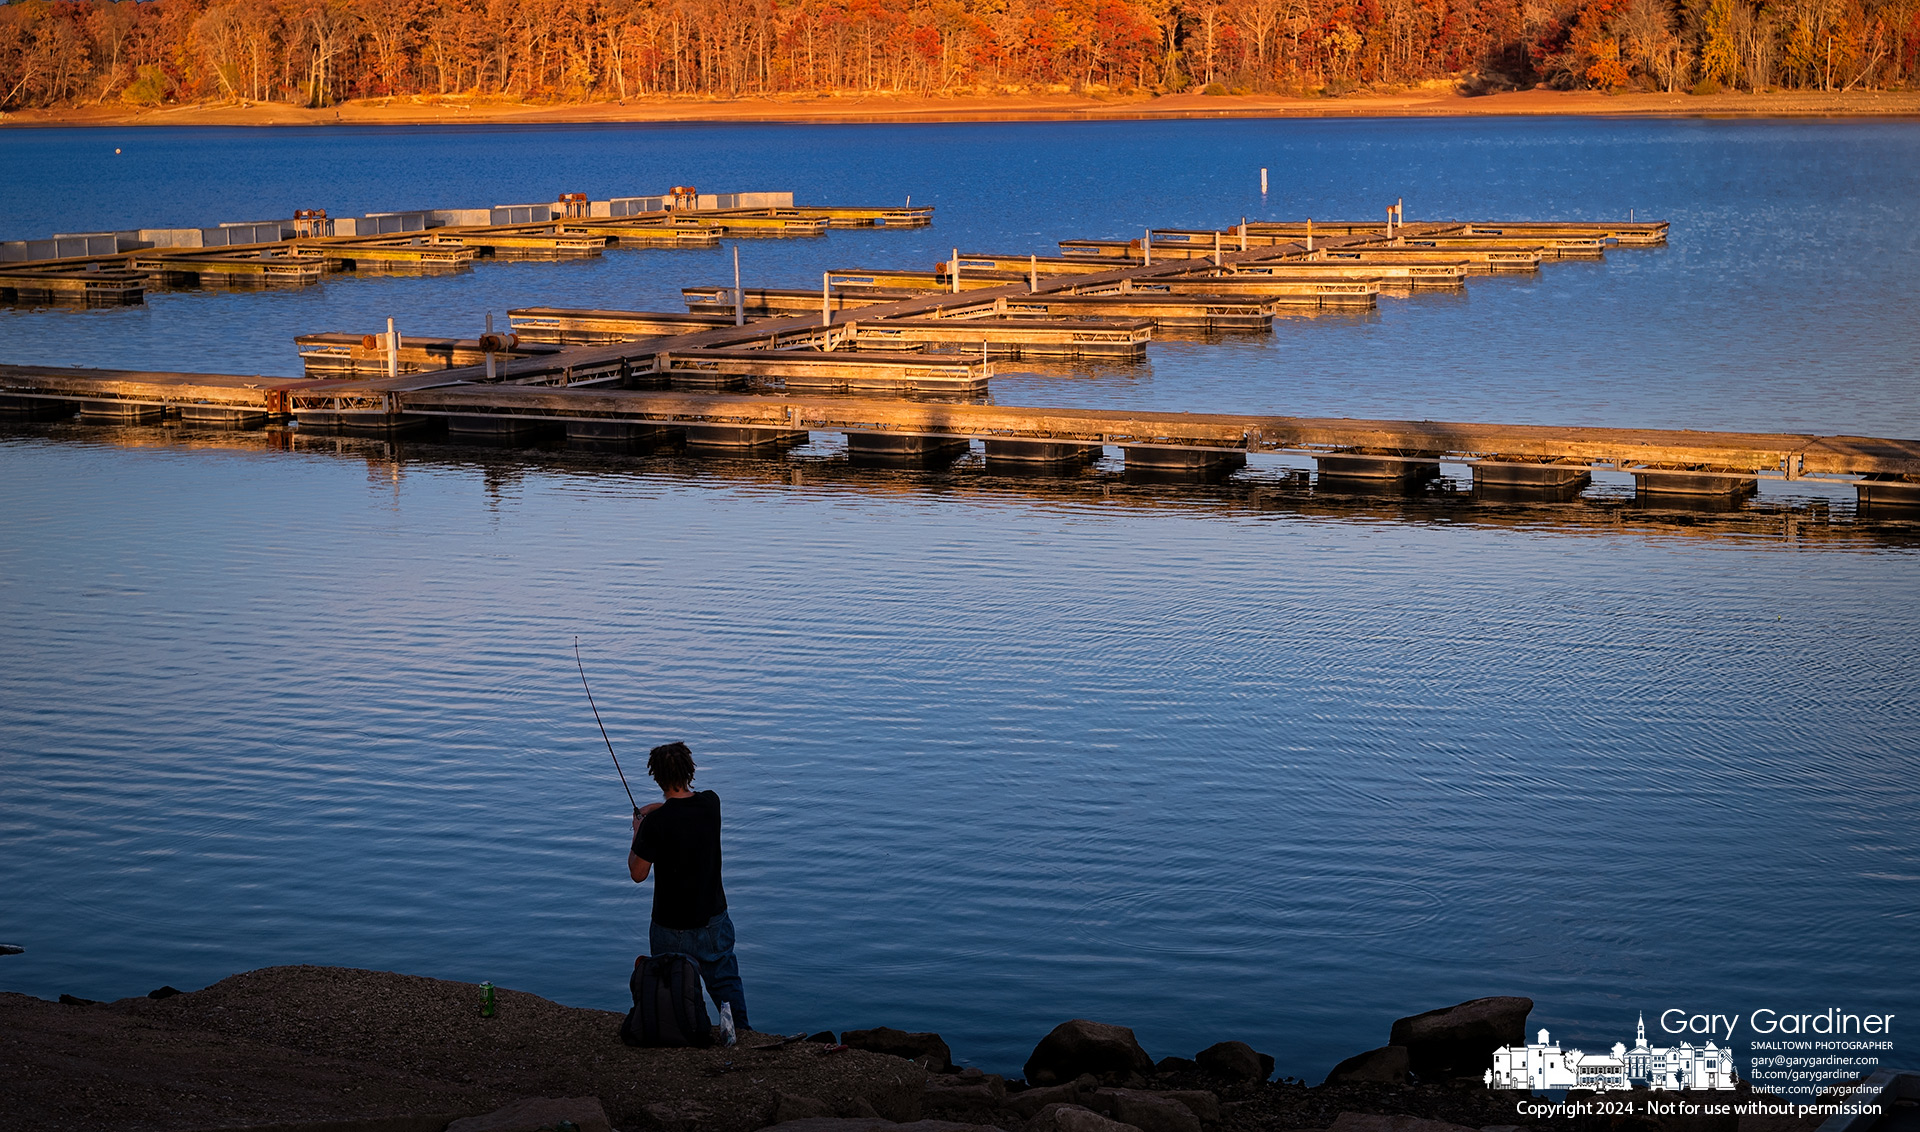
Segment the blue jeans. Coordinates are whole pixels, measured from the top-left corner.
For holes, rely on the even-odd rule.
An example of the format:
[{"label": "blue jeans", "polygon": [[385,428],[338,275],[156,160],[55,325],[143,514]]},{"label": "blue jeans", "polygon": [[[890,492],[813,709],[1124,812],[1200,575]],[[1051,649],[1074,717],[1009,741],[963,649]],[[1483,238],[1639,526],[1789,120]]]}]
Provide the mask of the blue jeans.
[{"label": "blue jeans", "polygon": [[723,911],[702,927],[682,930],[665,927],[658,923],[650,923],[649,948],[652,955],[675,953],[687,955],[697,961],[705,987],[716,1003],[730,1003],[736,1031],[750,1030],[742,981],[734,952],[735,930],[727,912]]}]

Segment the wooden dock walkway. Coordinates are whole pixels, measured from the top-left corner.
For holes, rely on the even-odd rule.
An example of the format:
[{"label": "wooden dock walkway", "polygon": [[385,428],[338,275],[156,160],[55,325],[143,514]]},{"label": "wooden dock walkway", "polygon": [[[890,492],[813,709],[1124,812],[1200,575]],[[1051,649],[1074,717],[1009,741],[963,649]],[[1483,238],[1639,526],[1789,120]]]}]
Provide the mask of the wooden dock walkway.
[{"label": "wooden dock walkway", "polygon": [[279,413],[348,408],[370,396],[401,414],[422,417],[514,417],[557,423],[592,421],[668,428],[711,427],[789,434],[814,431],[1055,445],[1118,447],[1152,467],[1174,464],[1200,466],[1251,453],[1295,453],[1336,460],[1358,456],[1377,459],[1536,467],[1546,471],[1603,468],[1644,475],[1685,474],[1743,478],[1859,477],[1883,501],[1907,491],[1920,496],[1920,440],[1821,435],[1606,428],[1054,408],[792,393],[779,396],[620,388],[423,383],[417,388],[376,390],[362,381],[281,381],[249,375],[190,374],[0,365],[0,397],[69,402],[112,399],[174,407],[203,404]]}]

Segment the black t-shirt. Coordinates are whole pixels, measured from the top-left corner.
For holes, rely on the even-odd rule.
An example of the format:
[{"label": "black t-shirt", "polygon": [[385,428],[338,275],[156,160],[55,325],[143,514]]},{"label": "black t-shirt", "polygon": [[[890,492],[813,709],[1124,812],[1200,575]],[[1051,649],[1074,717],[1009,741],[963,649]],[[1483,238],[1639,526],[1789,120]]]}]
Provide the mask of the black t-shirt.
[{"label": "black t-shirt", "polygon": [[700,928],[728,907],[721,880],[720,800],[714,791],[703,791],[686,798],[670,798],[646,816],[633,840],[632,853],[653,865],[655,882],[652,921],[664,927],[679,930]]}]

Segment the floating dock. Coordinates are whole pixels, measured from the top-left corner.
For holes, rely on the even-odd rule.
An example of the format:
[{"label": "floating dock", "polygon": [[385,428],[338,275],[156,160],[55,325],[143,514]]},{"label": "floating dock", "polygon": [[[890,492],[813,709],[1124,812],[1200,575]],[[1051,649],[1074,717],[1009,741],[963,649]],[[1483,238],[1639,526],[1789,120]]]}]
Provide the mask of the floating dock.
[{"label": "floating dock", "polygon": [[1089,448],[1118,447],[1136,467],[1201,469],[1239,462],[1255,452],[1312,455],[1330,480],[1390,482],[1422,477],[1421,465],[1447,462],[1474,465],[1476,483],[1552,492],[1596,469],[1708,481],[1678,490],[1675,495],[1739,495],[1757,478],[1851,477],[1867,505],[1920,505],[1920,440],[1815,435],[1569,427],[1053,408],[793,393],[783,397],[629,388],[447,384],[404,389],[405,382],[283,382],[243,375],[152,373],[0,365],[0,407],[56,404],[64,408],[125,406],[107,419],[153,419],[168,411],[240,409],[345,427],[368,405],[420,422],[509,418],[562,430],[571,426],[660,437],[677,430],[730,430],[742,438],[824,432],[863,437],[921,438],[948,446],[984,441],[989,459],[1052,453],[1060,462],[1083,458]]},{"label": "floating dock", "polygon": [[[1920,506],[1920,441],[1797,434],[1702,432],[1042,408],[978,403],[998,353],[1138,354],[1164,326],[1265,330],[1281,287],[1332,287],[1371,297],[1379,278],[1309,269],[1330,257],[1391,255],[1447,243],[1506,250],[1518,234],[1536,251],[1546,238],[1574,245],[1664,241],[1665,225],[1396,224],[1295,240],[1276,227],[1268,244],[1212,250],[1201,256],[1098,256],[1099,270],[1008,271],[1016,256],[975,257],[994,262],[975,271],[958,255],[934,272],[874,271],[869,286],[834,286],[848,273],[828,273],[821,292],[715,287],[686,289],[691,313],[522,308],[513,312],[514,330],[545,341],[496,349],[485,370],[472,363],[477,340],[415,339],[419,372],[331,381],[0,366],[0,410],[30,415],[70,408],[104,420],[151,420],[169,412],[235,424],[291,415],[303,426],[381,434],[438,426],[470,438],[564,435],[582,443],[648,444],[672,436],[697,449],[778,448],[820,432],[841,433],[860,458],[947,458],[979,441],[989,463],[1070,465],[1117,446],[1130,467],[1162,474],[1218,474],[1261,452],[1310,454],[1326,482],[1404,489],[1436,476],[1443,461],[1468,464],[1478,489],[1562,499],[1600,469],[1630,473],[1646,495],[1737,500],[1763,478],[1841,477],[1854,482],[1864,506]],[[316,353],[341,347],[357,374],[388,343],[380,336],[316,335],[302,341]],[[1237,286],[1260,293],[1249,297],[1217,293]],[[1458,261],[1417,265],[1462,269]]]},{"label": "floating dock", "polygon": [[364,217],[329,219],[324,210],[301,210],[290,220],[236,223],[203,229],[142,229],[0,243],[0,304],[90,306],[136,304],[154,287],[216,288],[309,286],[329,274],[348,272],[427,275],[463,270],[485,260],[574,260],[596,258],[608,247],[709,248],[725,237],[787,238],[824,236],[831,228],[923,227],[933,222],[932,206],[794,206],[791,193],[702,194],[684,186],[671,194],[592,201],[576,192],[549,203],[370,214]]}]

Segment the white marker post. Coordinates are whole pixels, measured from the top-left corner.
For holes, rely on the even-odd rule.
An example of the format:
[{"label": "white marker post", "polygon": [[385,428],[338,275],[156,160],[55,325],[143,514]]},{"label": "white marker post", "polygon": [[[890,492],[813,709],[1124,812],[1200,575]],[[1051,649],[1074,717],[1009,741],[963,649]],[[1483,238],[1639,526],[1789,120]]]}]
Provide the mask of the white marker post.
[{"label": "white marker post", "polygon": [[1244,253],[1247,249],[1247,218],[1243,216],[1238,228],[1239,242],[1239,250]]},{"label": "white marker post", "polygon": [[1144,262],[1144,266],[1151,266],[1151,227],[1144,230],[1143,245],[1142,243]]},{"label": "white marker post", "polygon": [[1030,292],[1037,291],[1037,256],[1030,254],[1029,285]]},{"label": "white marker post", "polygon": [[1216,229],[1213,234],[1214,238],[1213,256],[1214,264],[1217,268],[1221,266],[1222,259],[1221,246],[1221,233]]},{"label": "white marker post", "polygon": [[1310,254],[1313,250],[1313,244],[1312,221],[1310,217],[1306,220],[1306,251]]},{"label": "white marker post", "polygon": [[485,319],[485,344],[487,348],[485,352],[485,367],[486,379],[490,384],[496,380],[495,357],[492,349],[493,321],[492,312],[488,312]]},{"label": "white marker post", "polygon": [[398,369],[399,340],[393,318],[388,318],[387,323],[387,366],[389,378],[397,377]]},{"label": "white marker post", "polygon": [[1268,169],[1263,166],[1260,170],[1260,192],[1264,197],[1268,191]]},{"label": "white marker post", "polygon": [[740,326],[744,325],[744,300],[741,282],[738,245],[736,244],[733,250],[735,325]]},{"label": "white marker post", "polygon": [[830,295],[830,273],[823,272],[822,303],[822,327],[830,326],[831,320]]},{"label": "white marker post", "polygon": [[957,248],[951,250],[951,257],[949,263],[952,293],[958,294],[961,290],[960,281],[960,266],[958,258]]}]

